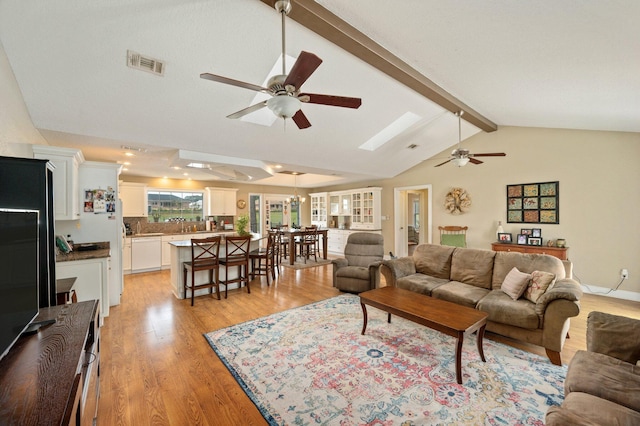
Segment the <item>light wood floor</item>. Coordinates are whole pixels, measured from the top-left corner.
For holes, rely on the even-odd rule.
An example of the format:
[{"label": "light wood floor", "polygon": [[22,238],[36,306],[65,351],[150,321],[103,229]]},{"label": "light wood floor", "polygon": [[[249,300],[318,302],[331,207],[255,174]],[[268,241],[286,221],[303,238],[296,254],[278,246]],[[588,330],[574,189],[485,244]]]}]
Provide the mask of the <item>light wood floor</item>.
[{"label": "light wood floor", "polygon": [[[267,423],[215,354],[203,336],[207,332],[341,294],[332,285],[332,265],[302,270],[283,268],[278,279],[268,287],[264,277],[257,278],[252,282],[250,295],[245,289],[230,291],[227,300],[219,300],[206,296],[196,298],[194,307],[190,307],[190,300],[177,300],[171,292],[169,271],[139,274],[125,276],[125,289],[120,306],[112,307],[101,331],[101,395],[99,403],[98,421],[99,425],[263,425]],[[629,302],[601,296],[585,295],[581,302],[582,313],[572,320],[570,334],[562,354],[563,363],[568,363],[578,349],[585,349],[586,315],[594,309],[640,319],[640,302]],[[486,338],[497,340],[544,356],[544,349],[512,341],[487,333]]]}]

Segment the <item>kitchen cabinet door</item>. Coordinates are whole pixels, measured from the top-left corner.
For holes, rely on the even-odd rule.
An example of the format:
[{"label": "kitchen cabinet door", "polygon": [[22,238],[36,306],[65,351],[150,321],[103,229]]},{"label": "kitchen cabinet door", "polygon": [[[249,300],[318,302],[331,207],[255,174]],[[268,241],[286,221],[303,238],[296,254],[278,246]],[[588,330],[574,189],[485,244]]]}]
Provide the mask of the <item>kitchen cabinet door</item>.
[{"label": "kitchen cabinet door", "polygon": [[33,145],[34,158],[48,160],[56,167],[53,171],[53,183],[55,220],[78,220],[80,216],[79,182],[78,175],[79,165],[85,161],[81,151],[73,149],[45,146]]},{"label": "kitchen cabinet door", "polygon": [[119,196],[122,201],[123,217],[148,217],[147,204],[147,187],[143,184],[123,182],[119,186]]},{"label": "kitchen cabinet door", "polygon": [[208,215],[213,216],[234,216],[237,214],[236,205],[236,197],[237,189],[225,188],[206,188],[209,200],[209,210]]},{"label": "kitchen cabinet door", "polygon": [[91,259],[61,262],[56,263],[56,279],[75,277],[77,278],[73,287],[77,297],[78,302],[92,300],[98,300],[100,304],[100,324],[102,325],[104,321],[104,317],[109,315],[109,258],[100,258],[96,259]]}]

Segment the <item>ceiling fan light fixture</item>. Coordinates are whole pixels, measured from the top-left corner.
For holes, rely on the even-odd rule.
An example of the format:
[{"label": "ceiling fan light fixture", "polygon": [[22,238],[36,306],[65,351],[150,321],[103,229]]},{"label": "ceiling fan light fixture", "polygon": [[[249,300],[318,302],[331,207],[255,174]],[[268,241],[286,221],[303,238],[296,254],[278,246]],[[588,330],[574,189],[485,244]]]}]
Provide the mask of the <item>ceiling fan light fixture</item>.
[{"label": "ceiling fan light fixture", "polygon": [[453,164],[458,167],[462,167],[465,165],[469,162],[469,158],[467,157],[462,157],[458,158],[454,158],[452,161]]},{"label": "ceiling fan light fixture", "polygon": [[286,95],[279,96],[275,96],[267,100],[267,107],[276,115],[284,119],[293,117],[301,108],[301,104],[300,100],[295,97]]}]

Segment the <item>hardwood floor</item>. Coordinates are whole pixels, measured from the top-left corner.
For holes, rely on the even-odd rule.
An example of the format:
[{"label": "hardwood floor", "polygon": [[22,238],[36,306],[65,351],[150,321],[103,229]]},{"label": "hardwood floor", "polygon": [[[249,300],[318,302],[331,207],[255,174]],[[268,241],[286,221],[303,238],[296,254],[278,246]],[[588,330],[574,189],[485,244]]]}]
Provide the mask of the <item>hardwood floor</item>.
[{"label": "hardwood floor", "polygon": [[[125,289],[120,306],[112,307],[101,331],[101,376],[98,421],[99,425],[263,425],[267,423],[210,347],[203,335],[207,332],[338,295],[339,291],[332,287],[332,265],[297,270],[281,267],[281,274],[271,286],[267,286],[265,277],[258,277],[251,283],[251,295],[245,289],[229,291],[228,299],[217,300],[213,297],[201,296],[196,298],[194,307],[190,307],[190,300],[177,300],[171,292],[169,271],[129,275],[125,276]],[[577,350],[585,348],[586,317],[589,311],[596,310],[640,318],[640,302],[630,302],[599,296],[585,295],[581,302],[581,314],[572,320],[570,335],[562,353],[563,363],[568,363]],[[497,340],[545,356],[544,349],[524,344],[487,333],[486,338]]]}]

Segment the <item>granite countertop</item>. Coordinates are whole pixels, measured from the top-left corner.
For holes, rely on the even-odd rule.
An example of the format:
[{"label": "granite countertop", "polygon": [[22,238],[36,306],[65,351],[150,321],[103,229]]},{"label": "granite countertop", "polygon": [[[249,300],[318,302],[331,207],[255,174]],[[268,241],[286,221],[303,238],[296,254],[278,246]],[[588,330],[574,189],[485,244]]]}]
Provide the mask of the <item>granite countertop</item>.
[{"label": "granite countertop", "polygon": [[[105,258],[110,257],[110,242],[105,242],[73,244],[73,251],[69,253],[65,253],[57,252],[56,257],[56,262],[76,261],[81,260]],[[98,247],[94,250],[79,250],[81,246],[95,245]]]},{"label": "granite countertop", "polygon": [[215,234],[213,235],[222,234],[231,234],[237,232],[234,230],[212,230],[208,231],[204,230],[197,231],[173,232],[155,232],[136,234],[127,234],[126,237],[129,238],[135,238],[161,236],[186,235],[199,234]]}]

